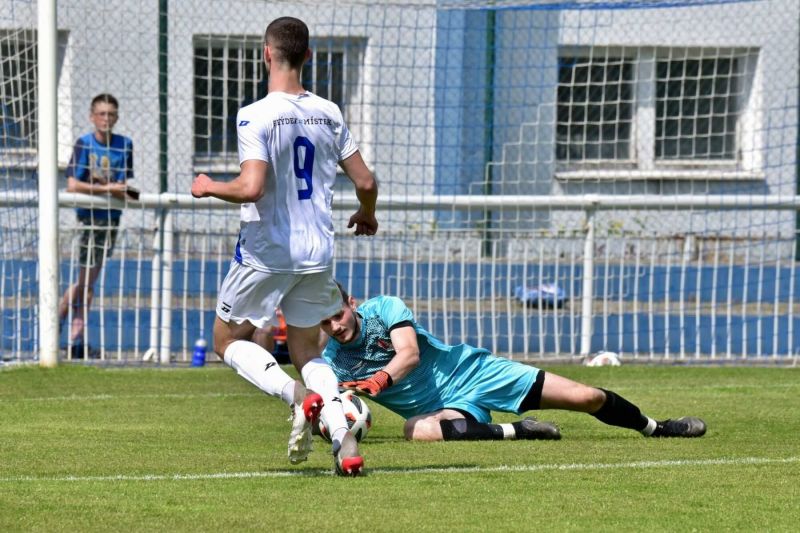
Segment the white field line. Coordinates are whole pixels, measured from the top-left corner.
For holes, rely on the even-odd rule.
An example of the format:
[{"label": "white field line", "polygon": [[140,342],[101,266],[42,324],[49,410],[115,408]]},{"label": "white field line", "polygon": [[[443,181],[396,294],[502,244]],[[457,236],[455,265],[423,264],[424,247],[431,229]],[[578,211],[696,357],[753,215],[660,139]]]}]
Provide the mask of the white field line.
[{"label": "white field line", "polygon": [[[400,469],[367,469],[368,476],[405,475],[491,473],[495,472],[508,473],[521,473],[551,471],[577,471],[610,470],[716,466],[791,464],[800,462],[800,457],[776,458],[752,457],[690,460],[643,461],[622,463],[589,463],[524,465],[485,467],[478,466],[433,468],[427,467]],[[136,482],[214,480],[328,476],[332,476],[333,472],[326,470],[287,470],[282,471],[248,472],[232,472],[185,474],[155,474],[133,475],[43,477],[28,476],[0,477],[0,483],[39,482]]]}]

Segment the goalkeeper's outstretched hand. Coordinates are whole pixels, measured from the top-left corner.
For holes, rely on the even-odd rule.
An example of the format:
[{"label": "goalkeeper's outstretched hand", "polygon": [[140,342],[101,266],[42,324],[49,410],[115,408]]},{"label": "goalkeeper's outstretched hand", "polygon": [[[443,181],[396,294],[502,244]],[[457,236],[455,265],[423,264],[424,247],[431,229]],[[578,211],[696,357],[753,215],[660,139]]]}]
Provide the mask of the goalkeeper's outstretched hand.
[{"label": "goalkeeper's outstretched hand", "polygon": [[366,394],[372,397],[375,397],[388,387],[392,385],[392,378],[387,372],[380,370],[366,380],[352,381],[343,382],[338,385],[347,390],[351,390],[357,393]]}]

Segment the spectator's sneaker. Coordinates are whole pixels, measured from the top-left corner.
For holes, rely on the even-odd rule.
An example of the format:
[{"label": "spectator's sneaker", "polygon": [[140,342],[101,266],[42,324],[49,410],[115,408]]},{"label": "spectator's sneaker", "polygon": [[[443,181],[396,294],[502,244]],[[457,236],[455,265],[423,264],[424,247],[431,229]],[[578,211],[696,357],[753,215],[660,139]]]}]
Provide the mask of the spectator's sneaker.
[{"label": "spectator's sneaker", "polygon": [[669,419],[662,421],[657,421],[657,428],[651,436],[656,437],[676,437],[691,438],[703,436],[706,432],[707,427],[704,421],[696,417],[684,417],[677,419]]},{"label": "spectator's sneaker", "polygon": [[75,344],[68,348],[69,354],[71,359],[100,359],[101,355],[100,350],[95,348],[90,345]]},{"label": "spectator's sneaker", "polygon": [[311,428],[318,418],[323,404],[321,396],[316,393],[309,393],[305,398],[302,403],[295,403],[292,407],[292,428],[289,439],[288,448],[288,455],[289,459],[292,464],[298,464],[307,460],[309,454],[312,450],[312,439]]},{"label": "spectator's sneaker", "polygon": [[364,460],[359,454],[356,438],[351,433],[347,432],[345,438],[342,442],[334,441],[333,446],[333,451],[335,471],[337,475],[354,477],[363,474]]},{"label": "spectator's sneaker", "polygon": [[529,440],[559,440],[561,437],[559,429],[556,425],[550,422],[539,421],[535,418],[531,417],[527,417],[519,421],[512,423],[515,431],[515,438]]}]

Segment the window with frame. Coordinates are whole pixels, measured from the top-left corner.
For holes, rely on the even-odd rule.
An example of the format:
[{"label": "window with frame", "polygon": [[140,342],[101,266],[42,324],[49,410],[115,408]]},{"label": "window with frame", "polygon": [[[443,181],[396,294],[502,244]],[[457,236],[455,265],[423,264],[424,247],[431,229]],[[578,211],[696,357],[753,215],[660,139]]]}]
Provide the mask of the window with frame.
[{"label": "window with frame", "polygon": [[742,74],[736,57],[714,57],[712,58],[659,60],[656,64],[656,120],[655,159],[711,160],[732,159],[736,158],[736,127],[741,108],[740,91]]},{"label": "window with frame", "polygon": [[37,145],[37,107],[36,103],[37,79],[37,43],[35,31],[31,30],[0,31],[0,150],[33,150]]},{"label": "window with frame", "polygon": [[[747,113],[748,92],[753,78],[757,51],[752,49],[722,49],[650,48],[624,49],[586,48],[579,50],[564,48],[559,56],[555,153],[560,170],[559,177],[569,177],[569,171],[584,168],[623,167],[642,172],[642,178],[656,169],[699,169],[715,167],[735,171],[741,163],[738,129],[743,116]],[[693,177],[690,172],[681,177]]]},{"label": "window with frame", "polygon": [[558,161],[615,160],[628,160],[631,156],[631,136],[633,119],[634,71],[632,60],[620,57],[607,57],[600,59],[592,57],[562,57],[559,61],[559,74],[556,137],[556,152]]},{"label": "window with frame", "polygon": [[266,68],[262,60],[261,37],[231,36],[196,38],[194,45],[194,150],[197,157],[210,156],[237,152],[236,114],[240,108],[264,97],[267,92],[267,79]]},{"label": "window with frame", "polygon": [[[240,108],[266,96],[268,84],[268,73],[262,58],[262,36],[196,36],[194,42],[194,139],[195,161],[199,163],[230,159],[237,151],[236,115]],[[306,89],[337,104],[347,119],[348,104],[353,94],[361,44],[357,39],[320,38],[311,41],[312,57],[304,66],[301,81]]]}]

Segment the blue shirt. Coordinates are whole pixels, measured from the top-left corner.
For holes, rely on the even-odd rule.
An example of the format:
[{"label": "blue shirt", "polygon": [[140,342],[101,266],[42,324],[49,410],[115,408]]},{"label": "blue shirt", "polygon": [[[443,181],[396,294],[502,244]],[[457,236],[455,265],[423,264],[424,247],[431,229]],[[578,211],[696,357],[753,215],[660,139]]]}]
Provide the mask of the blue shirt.
[{"label": "blue shirt", "polygon": [[[406,418],[436,411],[449,406],[457,405],[466,390],[470,390],[474,381],[481,379],[489,351],[464,344],[450,346],[438,340],[415,321],[412,313],[400,298],[389,296],[378,296],[362,303],[357,309],[362,321],[359,339],[343,345],[331,337],[322,355],[327,360],[339,381],[365,380],[377,371],[383,369],[396,353],[391,342],[390,332],[396,326],[411,325],[415,330],[420,353],[420,364],[406,376],[378,395],[373,400]],[[520,391],[524,391],[529,382],[520,383]]]},{"label": "blue shirt", "polygon": [[[108,144],[98,142],[94,133],[89,133],[82,136],[76,141],[70,161],[66,171],[66,175],[87,183],[98,183],[102,184],[114,182],[123,183],[133,178],[133,152],[132,141],[128,137],[112,134]],[[111,219],[119,220],[122,210],[97,208],[93,209],[77,208],[76,211],[79,218],[91,218],[104,220]]]}]

